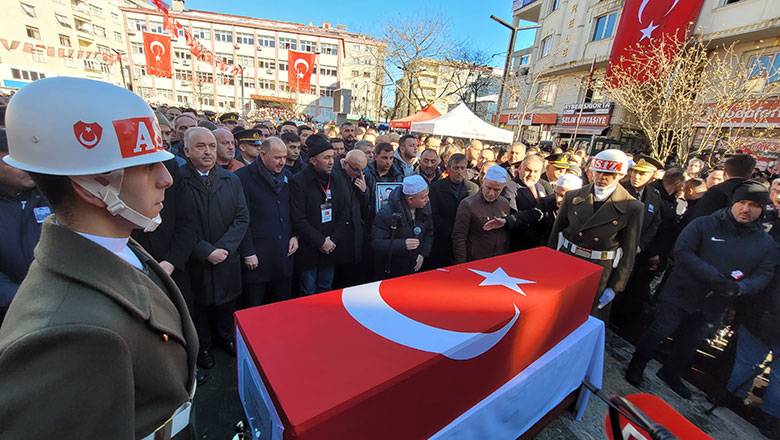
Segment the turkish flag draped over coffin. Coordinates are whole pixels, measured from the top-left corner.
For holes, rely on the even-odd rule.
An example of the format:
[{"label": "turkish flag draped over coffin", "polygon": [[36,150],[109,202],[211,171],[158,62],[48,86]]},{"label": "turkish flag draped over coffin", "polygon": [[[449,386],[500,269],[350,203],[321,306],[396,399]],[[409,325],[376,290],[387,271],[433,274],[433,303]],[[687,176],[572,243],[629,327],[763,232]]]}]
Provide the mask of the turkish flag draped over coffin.
[{"label": "turkish flag draped over coffin", "polygon": [[309,92],[310,86],[310,80],[315,64],[316,53],[311,53],[299,52],[288,49],[288,83],[291,91]]},{"label": "turkish flag draped over coffin", "polygon": [[157,34],[144,32],[143,36],[144,52],[146,60],[146,70],[149,75],[171,78],[171,40],[168,36]]},{"label": "turkish flag draped over coffin", "polygon": [[[664,427],[678,439],[685,440],[713,440],[712,438],[679,413],[665,401],[654,395],[643,393],[626,395],[625,398],[633,404],[646,416],[656,424]],[[653,437],[643,429],[628,421],[624,416],[620,415],[619,422],[623,439],[649,440]],[[605,430],[608,440],[614,440],[610,420],[610,416],[608,413],[605,420]]]},{"label": "turkish flag draped over coffin", "polygon": [[388,439],[427,438],[500,387],[587,320],[601,273],[601,267],[547,248],[538,248],[440,269],[236,312],[236,326],[267,388],[284,425],[286,438],[315,439],[357,438]]},{"label": "turkish flag draped over coffin", "polygon": [[637,53],[664,38],[680,41],[686,37],[688,31],[696,22],[702,7],[704,0],[626,0],[612,47],[608,69],[607,77],[615,65],[623,65]]}]

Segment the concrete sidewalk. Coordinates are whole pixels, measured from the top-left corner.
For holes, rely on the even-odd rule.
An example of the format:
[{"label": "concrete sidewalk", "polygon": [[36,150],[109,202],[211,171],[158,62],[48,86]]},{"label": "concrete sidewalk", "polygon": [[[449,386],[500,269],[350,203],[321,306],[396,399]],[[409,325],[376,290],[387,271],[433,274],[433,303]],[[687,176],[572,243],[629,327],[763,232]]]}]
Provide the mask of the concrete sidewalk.
[{"label": "concrete sidewalk", "polygon": [[[607,331],[605,366],[605,395],[623,395],[645,392],[656,395],[663,399],[702,430],[717,440],[761,440],[765,439],[753,425],[726,408],[717,408],[711,416],[704,412],[712,406],[702,392],[689,385],[694,392],[692,400],[686,400],[681,398],[656,377],[655,373],[662,364],[652,360],[645,373],[645,380],[641,389],[636,388],[624,380],[624,373],[633,352],[633,346],[612,332]],[[552,423],[535,438],[540,440],[565,439],[598,440],[605,439],[604,421],[608,410],[606,403],[593,396],[586,414],[581,422],[574,421],[573,415],[567,412]]]}]

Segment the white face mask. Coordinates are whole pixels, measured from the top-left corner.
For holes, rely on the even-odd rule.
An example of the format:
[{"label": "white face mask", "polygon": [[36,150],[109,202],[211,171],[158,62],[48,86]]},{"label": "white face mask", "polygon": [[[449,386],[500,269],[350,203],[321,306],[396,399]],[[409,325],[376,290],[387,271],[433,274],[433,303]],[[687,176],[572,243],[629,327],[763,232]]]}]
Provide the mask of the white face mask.
[{"label": "white face mask", "polygon": [[619,183],[617,179],[609,186],[599,186],[594,184],[593,188],[594,194],[594,199],[598,202],[603,201],[610,197],[616,188]]}]

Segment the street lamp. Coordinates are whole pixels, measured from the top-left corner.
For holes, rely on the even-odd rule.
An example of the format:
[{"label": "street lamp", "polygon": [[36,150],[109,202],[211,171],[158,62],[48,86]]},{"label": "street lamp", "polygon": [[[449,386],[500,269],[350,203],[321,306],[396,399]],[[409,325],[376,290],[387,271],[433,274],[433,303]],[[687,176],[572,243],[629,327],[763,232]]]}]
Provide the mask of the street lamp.
[{"label": "street lamp", "polygon": [[502,80],[500,87],[498,99],[498,111],[500,116],[503,103],[504,85],[507,80],[508,74],[509,73],[511,57],[514,51],[515,40],[517,32],[525,30],[536,29],[540,28],[540,25],[517,27],[499,18],[494,15],[490,15],[490,18],[510,30],[510,38],[507,52]]}]

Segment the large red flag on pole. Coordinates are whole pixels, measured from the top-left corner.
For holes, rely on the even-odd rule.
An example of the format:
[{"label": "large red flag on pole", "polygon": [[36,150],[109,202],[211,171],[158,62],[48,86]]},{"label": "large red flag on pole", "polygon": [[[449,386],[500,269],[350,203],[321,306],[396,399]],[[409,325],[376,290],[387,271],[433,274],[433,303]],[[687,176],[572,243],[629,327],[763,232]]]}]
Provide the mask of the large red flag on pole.
[{"label": "large red flag on pole", "polygon": [[316,53],[307,53],[288,50],[288,83],[291,91],[308,92],[310,88],[310,81],[315,65]]},{"label": "large red flag on pole", "polygon": [[144,50],[146,61],[146,69],[148,74],[161,77],[171,78],[171,41],[170,37],[164,35],[149,33],[143,33],[143,38]]},{"label": "large red flag on pole", "polygon": [[686,37],[688,31],[692,29],[700,13],[704,0],[626,0],[612,48],[608,71],[619,65],[625,65],[626,61],[632,59],[632,52],[639,52],[663,38],[682,40]]}]

